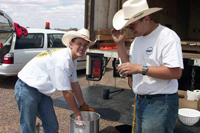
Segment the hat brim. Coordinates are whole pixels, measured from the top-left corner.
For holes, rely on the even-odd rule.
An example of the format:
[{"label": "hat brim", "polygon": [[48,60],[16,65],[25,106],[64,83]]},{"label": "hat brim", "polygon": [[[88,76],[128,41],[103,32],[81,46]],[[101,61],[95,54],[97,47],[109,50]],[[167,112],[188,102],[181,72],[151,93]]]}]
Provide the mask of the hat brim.
[{"label": "hat brim", "polygon": [[119,30],[132,23],[140,19],[141,18],[142,18],[155,12],[162,10],[162,8],[150,8],[146,10],[145,10],[133,15],[131,18],[132,19],[126,20],[125,21],[123,11],[122,9],[118,11],[115,15],[113,19],[113,27],[117,30]]},{"label": "hat brim", "polygon": [[82,35],[75,31],[69,31],[63,35],[62,40],[63,44],[68,47],[71,40],[75,38],[81,38],[89,42],[88,45],[89,47],[95,44],[95,40],[94,42],[82,36]]}]

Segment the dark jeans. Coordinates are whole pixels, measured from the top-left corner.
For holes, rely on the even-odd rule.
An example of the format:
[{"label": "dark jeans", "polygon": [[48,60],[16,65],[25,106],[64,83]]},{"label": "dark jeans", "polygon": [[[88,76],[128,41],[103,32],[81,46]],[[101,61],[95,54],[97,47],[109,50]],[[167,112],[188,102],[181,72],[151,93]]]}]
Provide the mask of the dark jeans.
[{"label": "dark jeans", "polygon": [[173,131],[176,125],[176,122],[178,118],[178,114],[179,100],[177,92],[176,94],[172,95],[168,95],[152,97],[141,97],[137,96],[136,105],[136,120],[135,133],[173,133]]}]

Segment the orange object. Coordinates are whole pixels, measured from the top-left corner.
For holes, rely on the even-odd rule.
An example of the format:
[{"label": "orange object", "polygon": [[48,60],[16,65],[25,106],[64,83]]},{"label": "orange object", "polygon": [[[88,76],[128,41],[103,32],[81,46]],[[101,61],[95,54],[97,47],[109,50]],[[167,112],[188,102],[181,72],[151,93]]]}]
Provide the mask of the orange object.
[{"label": "orange object", "polygon": [[84,102],[82,106],[80,108],[81,111],[90,111],[98,113],[97,112],[97,111],[90,107]]},{"label": "orange object", "polygon": [[93,77],[95,78],[99,78],[100,76],[100,69],[98,68],[93,68]]},{"label": "orange object", "polygon": [[113,46],[112,49],[117,49],[117,46]]},{"label": "orange object", "polygon": [[111,50],[113,48],[111,47],[107,47],[109,46],[105,47],[100,47],[101,50]]},{"label": "orange object", "polygon": [[45,29],[50,29],[50,22],[46,22]]}]

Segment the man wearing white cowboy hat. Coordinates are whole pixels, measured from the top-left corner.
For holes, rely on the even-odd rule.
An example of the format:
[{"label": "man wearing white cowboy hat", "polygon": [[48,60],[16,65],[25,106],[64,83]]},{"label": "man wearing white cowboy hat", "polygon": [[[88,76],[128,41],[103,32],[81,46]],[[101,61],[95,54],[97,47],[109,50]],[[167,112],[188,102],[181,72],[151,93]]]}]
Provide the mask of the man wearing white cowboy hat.
[{"label": "man wearing white cowboy hat", "polygon": [[[179,103],[177,91],[178,91],[178,80],[182,75],[183,63],[180,39],[175,32],[168,28],[160,24],[156,23],[150,18],[150,14],[158,11],[163,8],[149,8],[146,0],[128,0],[123,4],[123,8],[114,15],[113,21],[113,25],[112,36],[117,46],[118,54],[122,61],[122,65],[118,66],[119,73],[123,75],[132,75],[132,88],[135,94],[137,94],[136,101],[136,120],[135,133],[172,133],[175,127],[178,116],[178,105]],[[126,49],[124,45],[124,39],[123,28],[129,29],[135,37],[136,37],[132,43],[130,48],[129,55],[127,54]]]},{"label": "man wearing white cowboy hat", "polygon": [[[58,133],[58,123],[53,106],[53,101],[50,96],[61,90],[66,101],[72,110],[76,115],[78,120],[82,120],[80,111],[90,111],[97,112],[88,106],[84,101],[80,86],[77,79],[76,67],[77,63],[77,58],[85,55],[85,52],[88,46],[92,45],[94,42],[90,41],[89,36],[89,31],[84,28],[78,31],[70,31],[64,34],[62,40],[65,45],[68,46],[67,48],[45,51],[39,54],[29,62],[27,64],[18,74],[18,80],[15,85],[15,97],[19,108],[20,116],[20,124],[22,133],[31,133],[35,131],[35,127],[36,117],[37,116],[41,119],[44,130],[45,133]],[[80,110],[78,107],[75,100],[74,93],[80,106],[81,104]]]}]

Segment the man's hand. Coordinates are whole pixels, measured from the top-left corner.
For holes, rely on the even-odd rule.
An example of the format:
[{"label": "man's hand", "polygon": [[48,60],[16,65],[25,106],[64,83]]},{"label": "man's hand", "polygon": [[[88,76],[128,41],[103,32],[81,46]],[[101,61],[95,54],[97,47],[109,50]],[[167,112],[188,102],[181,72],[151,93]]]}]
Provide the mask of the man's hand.
[{"label": "man's hand", "polygon": [[80,108],[81,111],[91,111],[97,113],[97,111],[96,111],[92,108],[90,107],[84,102],[82,106]]},{"label": "man's hand", "polygon": [[124,44],[125,34],[124,35],[122,28],[121,30],[117,30],[113,29],[111,30],[113,41],[117,44]]},{"label": "man's hand", "polygon": [[122,75],[128,75],[131,74],[129,75],[134,74],[141,73],[142,69],[142,65],[134,64],[133,64],[129,62],[125,62],[127,63],[122,63],[118,68],[119,73]]},{"label": "man's hand", "polygon": [[77,115],[76,116],[78,121],[83,121],[81,114]]}]

